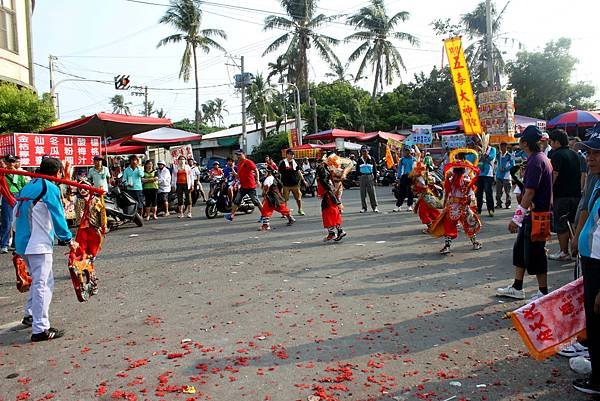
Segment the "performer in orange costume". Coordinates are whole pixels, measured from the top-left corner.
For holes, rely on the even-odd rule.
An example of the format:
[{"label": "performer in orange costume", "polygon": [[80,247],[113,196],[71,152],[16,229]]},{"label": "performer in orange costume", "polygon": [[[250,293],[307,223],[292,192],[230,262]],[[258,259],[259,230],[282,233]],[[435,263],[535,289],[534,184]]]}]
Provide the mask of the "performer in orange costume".
[{"label": "performer in orange costume", "polygon": [[412,192],[417,198],[414,209],[414,213],[418,215],[422,223],[428,227],[423,232],[428,234],[431,225],[439,216],[443,207],[442,202],[434,194],[432,189],[433,181],[427,169],[427,167],[422,161],[418,161],[410,175],[412,179]]}]

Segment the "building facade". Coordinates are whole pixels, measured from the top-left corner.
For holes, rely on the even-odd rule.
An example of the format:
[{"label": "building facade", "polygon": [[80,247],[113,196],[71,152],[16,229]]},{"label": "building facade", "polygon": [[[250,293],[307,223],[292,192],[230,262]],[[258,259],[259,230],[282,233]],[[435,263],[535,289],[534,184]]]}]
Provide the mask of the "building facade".
[{"label": "building facade", "polygon": [[0,82],[11,82],[23,87],[34,89],[34,75],[32,49],[31,20],[34,4],[34,0],[0,0]]}]

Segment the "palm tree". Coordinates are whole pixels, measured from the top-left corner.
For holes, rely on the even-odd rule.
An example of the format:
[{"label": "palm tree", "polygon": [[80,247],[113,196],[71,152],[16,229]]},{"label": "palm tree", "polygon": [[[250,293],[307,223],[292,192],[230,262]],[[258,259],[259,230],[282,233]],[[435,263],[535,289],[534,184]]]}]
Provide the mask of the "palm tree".
[{"label": "palm tree", "polygon": [[[473,40],[475,41],[465,48],[465,55],[475,82],[480,83],[488,80],[487,75],[487,53],[486,12],[486,7],[485,2],[480,2],[473,11],[462,15],[461,20],[466,36],[468,40]],[[499,14],[493,3],[491,9],[492,23],[493,62],[495,74],[494,81],[500,87],[499,76],[505,72],[505,62],[503,58],[502,53],[496,46],[494,42],[498,40],[500,36],[499,30],[502,22],[502,17],[510,2],[509,0]]]},{"label": "palm tree", "polygon": [[133,104],[130,102],[125,102],[123,95],[114,95],[109,101],[111,105],[113,108],[113,113],[120,114],[131,115],[130,106]]},{"label": "palm tree", "polygon": [[[331,70],[324,75],[329,78],[334,78],[334,82],[347,82],[350,80],[355,80],[354,74],[348,73],[348,64],[344,65],[337,63],[336,65],[330,66]],[[364,78],[366,77],[361,77]]]},{"label": "palm tree", "polygon": [[166,118],[167,116],[167,112],[162,108],[160,109],[155,111],[157,118]]},{"label": "palm tree", "polygon": [[215,98],[214,101],[214,110],[215,120],[219,122],[218,123],[219,127],[225,126],[224,125],[224,120],[223,113],[229,113],[224,100],[220,98]]},{"label": "palm tree", "polygon": [[286,60],[294,60],[295,77],[289,78],[290,82],[295,82],[300,90],[302,101],[307,101],[309,96],[308,89],[308,50],[312,45],[320,56],[328,63],[332,65],[339,61],[330,46],[335,45],[340,41],[329,36],[317,33],[316,29],[337,17],[334,16],[329,17],[322,14],[315,15],[317,0],[280,0],[280,3],[290,18],[274,15],[268,16],[265,20],[264,30],[281,29],[288,31],[270,44],[264,52],[263,56],[273,52],[283,45],[287,43],[287,48],[284,54]]},{"label": "palm tree", "polygon": [[293,62],[285,56],[287,54],[283,54],[278,56],[275,63],[268,63],[269,74],[267,76],[267,81],[270,82],[272,77],[279,75],[278,83],[290,82],[289,80],[294,73],[293,66]]},{"label": "palm tree", "polygon": [[200,29],[202,15],[201,4],[201,0],[171,0],[170,5],[165,14],[159,21],[159,23],[169,24],[175,28],[179,33],[168,36],[159,41],[156,47],[160,47],[170,43],[176,43],[185,42],[185,49],[181,61],[179,76],[185,83],[189,81],[191,66],[191,60],[193,57],[193,63],[195,83],[195,122],[196,134],[199,134],[200,124],[199,90],[198,81],[198,65],[197,50],[199,49],[208,54],[212,48],[225,52],[225,50],[218,42],[213,39],[215,37],[227,39],[227,35],[223,30],[217,29]]},{"label": "palm tree", "polygon": [[269,84],[262,74],[258,73],[255,77],[247,92],[247,101],[248,99],[247,111],[252,117],[256,125],[260,123],[263,140],[266,136],[265,117],[268,119],[273,119],[277,117],[273,103],[274,98],[277,92]]},{"label": "palm tree", "polygon": [[406,70],[402,57],[391,39],[406,41],[413,45],[418,45],[419,41],[416,37],[408,33],[395,31],[396,24],[407,21],[410,13],[406,11],[400,11],[390,18],[385,7],[384,0],[371,0],[371,5],[361,8],[358,12],[347,19],[348,24],[355,26],[358,31],[346,38],[346,42],[357,40],[363,41],[349,57],[349,62],[353,62],[363,57],[355,78],[355,82],[362,77],[366,67],[370,63],[375,72],[372,96],[374,101],[379,86],[382,90],[384,84],[391,85],[395,76],[400,76],[400,68]]},{"label": "palm tree", "polygon": [[207,102],[201,105],[202,117],[202,121],[206,124],[211,123],[214,127],[215,123],[215,102],[212,100],[208,100]]},{"label": "palm tree", "polygon": [[145,116],[149,116],[155,113],[156,110],[154,110],[154,102],[150,101],[144,101],[143,104],[143,109],[141,110],[141,114]]}]

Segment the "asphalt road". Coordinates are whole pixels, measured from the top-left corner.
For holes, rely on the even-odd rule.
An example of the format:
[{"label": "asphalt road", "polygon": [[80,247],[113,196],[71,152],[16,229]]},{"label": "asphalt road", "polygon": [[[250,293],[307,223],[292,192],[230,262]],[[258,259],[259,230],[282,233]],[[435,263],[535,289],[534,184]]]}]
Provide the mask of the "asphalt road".
[{"label": "asphalt road", "polygon": [[[347,400],[584,400],[569,385],[578,376],[569,370],[566,358],[554,357],[541,363],[531,359],[517,334],[503,315],[524,303],[497,299],[493,289],[512,282],[511,250],[514,237],[505,229],[513,211],[500,210],[494,219],[483,217],[482,250],[473,252],[462,232],[451,255],[444,257],[438,254],[443,242],[423,235],[414,213],[389,213],[394,206],[389,188],[379,188],[381,214],[359,214],[358,189],[346,191],[344,220],[349,236],[340,244],[324,243],[318,201],[306,199],[306,215],[289,228],[283,219],[274,218],[272,232],[258,232],[257,212],[230,223],[221,218],[207,221],[202,205],[194,208],[195,218],[180,220],[173,216],[146,224],[143,228],[125,227],[109,234],[96,264],[101,292],[86,303],[77,303],[67,271],[63,248],[56,248],[54,269],[56,282],[50,322],[68,333],[64,338],[46,343],[29,343],[30,331],[19,324],[26,297],[14,288],[14,271],[8,254],[0,257],[4,267],[0,272],[0,401],[53,399],[58,400],[284,400]],[[556,288],[570,280],[573,265],[550,262],[550,286]],[[535,278],[525,279],[529,296],[536,292]]]}]

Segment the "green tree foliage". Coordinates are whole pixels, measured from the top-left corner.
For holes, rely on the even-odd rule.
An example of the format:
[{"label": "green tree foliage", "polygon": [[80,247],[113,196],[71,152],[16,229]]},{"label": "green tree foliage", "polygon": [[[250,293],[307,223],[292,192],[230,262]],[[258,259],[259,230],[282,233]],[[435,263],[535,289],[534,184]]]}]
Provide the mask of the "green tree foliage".
[{"label": "green tree foliage", "polygon": [[414,112],[418,115],[422,123],[433,124],[437,124],[447,122],[458,119],[460,116],[457,104],[451,76],[448,67],[441,70],[434,67],[430,73],[426,75],[422,72],[419,74],[415,74],[415,82],[408,85],[412,93]]},{"label": "green tree foliage", "polygon": [[279,97],[278,99],[277,93],[264,78],[262,74],[258,73],[249,87],[247,91],[247,99],[248,103],[247,107],[247,111],[257,125],[260,124],[263,140],[267,135],[265,124],[266,120],[277,120],[281,119]]},{"label": "green tree foliage", "polygon": [[[174,128],[190,132],[195,132],[195,121],[186,118],[172,123]],[[209,127],[204,125],[200,125],[200,134],[204,135],[207,134],[218,131],[224,129],[217,127]]]},{"label": "green tree foliage", "polygon": [[281,159],[281,150],[289,147],[288,138],[288,133],[280,133],[276,135],[271,135],[266,138],[259,146],[253,148],[251,155],[251,159],[256,162],[263,162],[267,155],[271,156],[273,159],[277,161]]},{"label": "green tree foliage", "polygon": [[[287,14],[288,18],[278,15],[268,16],[265,20],[264,30],[283,30],[287,32],[280,36],[271,43],[264,52],[263,56],[273,52],[287,43],[287,47],[280,62],[294,63],[294,67],[287,70],[289,82],[297,83],[303,103],[308,100],[308,48],[314,48],[321,58],[331,65],[334,65],[340,61],[330,47],[340,42],[336,39],[317,32],[320,27],[335,18],[326,16],[322,14],[315,15],[318,0],[280,0],[280,4]],[[291,72],[295,76],[289,76]]]},{"label": "green tree foliage", "polygon": [[7,132],[37,132],[50,126],[55,118],[55,112],[49,95],[45,94],[41,99],[32,91],[26,88],[20,89],[15,85],[4,83],[0,85],[0,133]]},{"label": "green tree foliage", "polygon": [[112,112],[118,114],[132,115],[131,114],[130,106],[133,104],[130,102],[126,102],[124,99],[123,95],[114,95],[109,101],[109,102],[113,109]]},{"label": "green tree foliage", "polygon": [[561,38],[556,41],[549,42],[541,52],[519,52],[515,60],[508,63],[509,88],[516,90],[516,111],[520,114],[538,118],[549,119],[563,112],[575,109],[592,109],[596,106],[589,99],[596,93],[593,86],[584,82],[571,83],[571,76],[577,63],[577,59],[570,55],[571,40],[567,38]]},{"label": "green tree foliage", "polygon": [[346,42],[353,41],[358,41],[362,42],[349,57],[349,63],[362,58],[356,76],[355,81],[361,78],[365,72],[365,68],[370,64],[375,73],[371,100],[375,100],[378,88],[383,89],[384,84],[391,85],[395,77],[400,75],[401,69],[406,70],[402,56],[392,41],[394,39],[408,42],[412,45],[418,45],[419,41],[416,37],[408,33],[396,31],[396,27],[399,23],[407,21],[410,15],[408,11],[401,11],[389,17],[383,0],[371,0],[371,5],[362,8],[355,14],[347,18],[348,24],[354,26],[357,31],[345,39]]},{"label": "green tree foliage", "polygon": [[223,30],[217,29],[200,29],[202,17],[201,1],[197,0],[172,0],[169,7],[159,21],[159,23],[171,25],[178,33],[173,34],[162,39],[156,46],[159,47],[172,43],[185,42],[185,49],[181,60],[179,77],[183,79],[185,83],[189,81],[193,61],[193,65],[195,84],[195,132],[199,134],[200,124],[200,117],[198,63],[197,51],[200,50],[207,54],[214,49],[225,52],[225,50],[214,38],[227,39],[227,35]]}]

